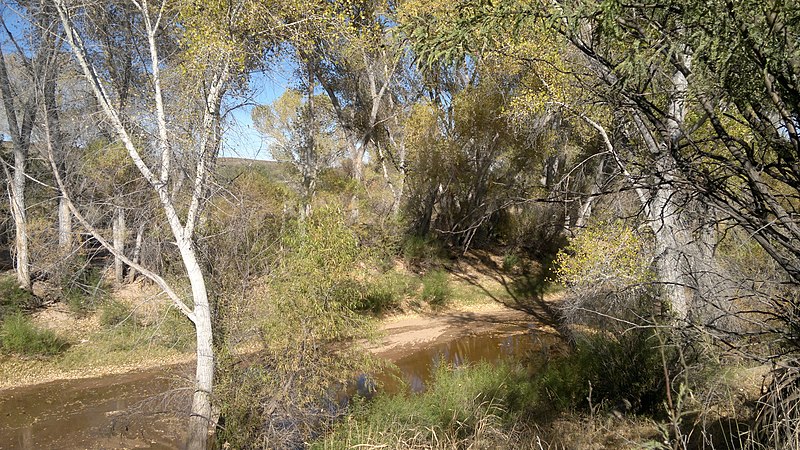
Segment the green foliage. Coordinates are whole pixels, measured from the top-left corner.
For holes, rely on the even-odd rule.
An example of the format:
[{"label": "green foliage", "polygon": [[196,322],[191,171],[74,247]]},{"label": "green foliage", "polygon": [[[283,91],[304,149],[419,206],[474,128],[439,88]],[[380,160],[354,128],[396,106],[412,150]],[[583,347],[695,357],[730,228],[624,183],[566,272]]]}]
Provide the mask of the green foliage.
[{"label": "green foliage", "polygon": [[81,169],[82,175],[93,181],[92,188],[96,193],[105,196],[114,196],[124,193],[131,193],[141,188],[139,173],[129,156],[124,146],[119,141],[110,141],[106,138],[94,139],[88,144]]},{"label": "green foliage", "polygon": [[23,309],[32,306],[35,297],[28,291],[20,288],[14,276],[2,276],[0,279],[0,322],[5,317],[19,312]]},{"label": "green foliage", "polygon": [[[390,396],[380,396],[369,402],[355,402],[351,419],[338,425],[334,431],[323,440],[314,444],[312,448],[327,449],[352,448],[357,445],[382,447],[401,446],[407,448],[430,448],[434,442],[457,442],[467,439],[480,439],[481,432],[489,434],[488,428],[498,429],[514,424],[536,400],[536,392],[524,369],[514,364],[493,365],[486,363],[476,365],[459,367],[439,366],[427,392],[420,394],[407,393]],[[494,446],[500,443],[483,441],[484,445]]]},{"label": "green foliage", "polygon": [[502,269],[507,272],[511,271],[515,268],[519,266],[520,262],[520,259],[518,255],[513,253],[509,253],[504,255],[502,263]]},{"label": "green foliage", "polygon": [[565,319],[570,322],[586,324],[611,331],[622,324],[614,319],[622,319],[640,324],[642,318],[650,319],[658,302],[653,283],[655,276],[650,268],[653,253],[649,246],[648,238],[639,234],[629,227],[619,222],[594,224],[572,239],[568,245],[556,255],[555,279],[566,286],[566,294],[562,309]]},{"label": "green foliage", "polygon": [[55,355],[67,349],[68,343],[56,335],[53,331],[39,328],[26,317],[20,313],[15,314],[6,318],[0,326],[0,348],[5,351],[25,356],[50,356]]},{"label": "green foliage", "polygon": [[358,308],[369,310],[375,313],[378,313],[394,309],[399,307],[404,298],[412,296],[419,286],[419,280],[415,277],[407,275],[394,271],[389,271],[378,276],[368,284],[362,305]]},{"label": "green foliage", "polygon": [[150,340],[154,343],[162,347],[176,350],[182,352],[191,350],[195,344],[195,331],[194,326],[189,319],[174,307],[169,306],[158,322],[151,326],[154,329],[146,331]]},{"label": "green foliage", "polygon": [[404,209],[413,233],[424,236],[438,229],[440,239],[456,246],[472,247],[489,242],[500,214],[514,204],[519,204],[516,199],[530,197],[538,186],[538,180],[531,175],[540,171],[538,164],[542,160],[538,145],[538,141],[522,134],[505,115],[503,109],[513,82],[509,77],[517,69],[494,62],[465,70],[460,75],[475,77],[481,81],[466,85],[448,85],[452,103],[416,105],[412,108],[406,124],[406,143],[408,150],[407,198]]},{"label": "green foliage", "polygon": [[[352,346],[337,344],[363,338],[369,334],[371,327],[368,319],[354,310],[362,304],[364,292],[358,277],[367,266],[355,235],[344,223],[341,212],[323,207],[304,221],[293,224],[282,237],[283,251],[268,279],[255,292],[254,306],[262,319],[258,325],[264,350],[244,363],[233,356],[227,357],[217,393],[221,396],[226,426],[219,438],[236,448],[291,447],[308,439],[337,415],[336,401],[331,398],[339,387],[345,386],[356,372],[369,366],[368,359]],[[261,405],[273,405],[265,409]]]},{"label": "green foliage", "polygon": [[428,236],[409,235],[401,242],[401,254],[405,260],[412,264],[420,266],[429,265],[444,257],[445,251],[440,242]]},{"label": "green foliage", "polygon": [[446,271],[437,269],[427,272],[422,278],[422,283],[423,287],[421,295],[422,300],[428,302],[431,306],[438,307],[444,306],[450,299],[452,292]]},{"label": "green foliage", "polygon": [[[616,338],[603,334],[583,336],[579,338],[574,352],[564,357],[550,361],[538,378],[542,396],[561,409],[585,409],[600,405],[606,408],[637,413],[659,413],[666,398],[666,384],[664,378],[662,355],[659,341],[653,331],[648,329],[635,329]],[[666,349],[667,364],[672,366],[674,353]]]},{"label": "green foliage", "polygon": [[558,266],[556,273],[558,280],[568,286],[578,286],[599,285],[612,283],[618,286],[622,284],[629,285],[644,283],[653,280],[653,275],[649,268],[648,253],[643,239],[629,227],[620,223],[599,224],[582,232],[570,241],[566,248],[558,253],[556,260]]}]

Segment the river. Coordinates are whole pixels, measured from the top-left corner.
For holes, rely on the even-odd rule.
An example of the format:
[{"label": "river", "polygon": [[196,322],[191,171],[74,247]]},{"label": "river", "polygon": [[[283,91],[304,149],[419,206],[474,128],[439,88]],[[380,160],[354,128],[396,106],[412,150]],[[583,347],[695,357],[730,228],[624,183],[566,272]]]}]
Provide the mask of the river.
[{"label": "river", "polygon": [[[23,449],[115,449],[119,448],[164,449],[179,448],[184,437],[185,415],[180,413],[188,407],[189,392],[188,387],[192,368],[187,366],[175,366],[153,370],[88,379],[64,380],[0,391],[0,450]],[[456,365],[479,361],[497,361],[504,358],[519,357],[533,351],[546,351],[550,344],[524,330],[509,328],[495,333],[461,337],[444,343],[420,348],[395,359],[387,355],[397,367],[395,376],[379,376],[388,391],[398,390],[402,380],[414,391],[423,391],[437,364],[446,363]]]}]

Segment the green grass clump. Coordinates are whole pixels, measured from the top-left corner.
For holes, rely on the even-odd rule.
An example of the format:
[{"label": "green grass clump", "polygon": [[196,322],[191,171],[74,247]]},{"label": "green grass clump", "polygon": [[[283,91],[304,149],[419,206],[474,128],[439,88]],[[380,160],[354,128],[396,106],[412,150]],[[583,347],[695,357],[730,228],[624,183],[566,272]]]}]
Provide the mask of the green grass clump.
[{"label": "green grass clump", "polygon": [[53,331],[40,328],[35,325],[26,317],[20,313],[15,314],[6,318],[0,326],[0,347],[5,351],[25,356],[50,356],[55,355],[66,349],[68,345],[66,341],[58,337]]},{"label": "green grass clump", "polygon": [[520,258],[517,254],[509,253],[503,256],[502,267],[503,271],[508,272],[512,271],[514,268],[519,267],[521,262]]},{"label": "green grass clump", "polygon": [[[504,430],[510,429],[536,400],[535,387],[529,382],[526,370],[518,365],[508,363],[494,366],[485,362],[476,365],[457,368],[444,366],[438,369],[427,392],[420,394],[407,393],[390,396],[380,396],[369,402],[355,402],[350,420],[343,422],[323,440],[314,444],[311,448],[324,449],[352,448],[357,445],[393,448],[432,448],[434,443],[452,442],[477,444],[490,429],[496,432],[491,435],[498,436]],[[489,447],[478,445],[478,448],[490,448],[500,443],[485,442]]]},{"label": "green grass clump", "polygon": [[445,251],[440,242],[425,236],[408,236],[402,243],[400,248],[403,258],[411,264],[420,265],[432,264],[442,259],[445,255]]},{"label": "green grass clump", "polygon": [[175,350],[181,352],[185,352],[191,350],[195,343],[195,334],[194,327],[190,320],[174,307],[169,307],[157,323],[148,327],[154,329],[149,331],[153,343],[162,347]]},{"label": "green grass clump", "polygon": [[422,278],[423,287],[421,296],[422,300],[427,302],[434,307],[442,307],[448,302],[452,294],[452,292],[446,272],[442,270],[432,270],[424,275]]},{"label": "green grass clump", "polygon": [[16,279],[14,276],[4,276],[0,278],[0,321],[6,316],[14,315],[23,309],[32,305],[34,300],[34,297],[31,292],[20,288]]},{"label": "green grass clump", "polygon": [[367,286],[362,305],[360,305],[359,309],[371,311],[375,313],[379,313],[398,308],[403,300],[405,298],[413,294],[419,286],[419,280],[415,277],[394,271],[390,271],[380,275]]}]

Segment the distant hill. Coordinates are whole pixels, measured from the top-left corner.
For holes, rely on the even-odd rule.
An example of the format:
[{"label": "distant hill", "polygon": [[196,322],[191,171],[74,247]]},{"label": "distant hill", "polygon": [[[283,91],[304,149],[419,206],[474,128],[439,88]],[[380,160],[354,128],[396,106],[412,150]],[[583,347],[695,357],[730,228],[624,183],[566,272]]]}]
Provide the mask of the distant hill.
[{"label": "distant hill", "polygon": [[244,171],[250,170],[254,170],[265,173],[271,179],[283,181],[288,181],[292,173],[295,169],[290,163],[286,162],[229,157],[221,157],[217,159],[219,174],[223,177],[233,177]]}]

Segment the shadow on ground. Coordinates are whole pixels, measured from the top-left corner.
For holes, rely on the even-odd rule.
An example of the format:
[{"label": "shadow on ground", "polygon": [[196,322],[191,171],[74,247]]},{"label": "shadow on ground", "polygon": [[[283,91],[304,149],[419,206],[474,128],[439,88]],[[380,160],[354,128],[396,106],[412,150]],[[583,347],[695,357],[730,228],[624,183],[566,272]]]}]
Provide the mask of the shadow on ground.
[{"label": "shadow on ground", "polygon": [[[574,336],[562,319],[558,309],[559,300],[551,295],[546,295],[550,286],[551,270],[551,262],[546,262],[542,264],[533,262],[523,263],[513,270],[505,270],[488,254],[484,252],[473,252],[461,258],[459,264],[466,265],[469,270],[450,271],[458,278],[478,288],[486,295],[495,301],[507,307],[527,313],[530,317],[531,321],[553,329],[560,338],[570,345],[574,343]],[[488,286],[483,277],[493,280],[502,286],[506,295],[499,295]],[[474,276],[475,272],[483,276]]]}]

